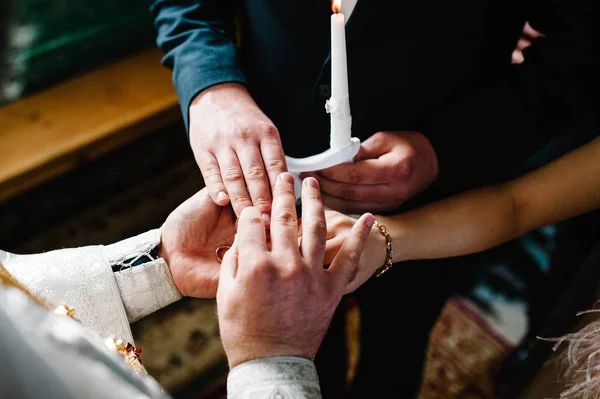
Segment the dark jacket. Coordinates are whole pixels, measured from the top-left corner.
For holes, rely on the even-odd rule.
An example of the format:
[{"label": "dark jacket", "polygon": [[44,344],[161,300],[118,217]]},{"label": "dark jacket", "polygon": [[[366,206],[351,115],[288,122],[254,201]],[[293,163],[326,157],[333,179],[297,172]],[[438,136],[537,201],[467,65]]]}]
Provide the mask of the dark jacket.
[{"label": "dark jacket", "polygon": [[[572,130],[583,123],[591,129],[592,108],[590,78],[600,71],[600,56],[595,44],[599,19],[593,0],[470,0],[454,2],[445,0],[360,0],[347,23],[347,45],[350,97],[353,120],[353,135],[365,139],[380,130],[414,130],[422,132],[431,140],[440,161],[440,177],[455,187],[475,176],[482,178],[509,170],[558,133]],[[210,0],[180,1],[156,0],[151,6],[158,34],[157,43],[165,53],[163,64],[173,69],[173,78],[187,126],[188,108],[194,96],[207,87],[224,82],[240,82],[246,84],[257,103],[278,127],[286,154],[297,157],[316,154],[329,146],[329,118],[324,109],[325,100],[330,96],[330,66],[329,62],[331,1],[327,0]],[[511,65],[511,56],[526,20],[546,36],[525,52],[525,62],[521,65]],[[235,46],[237,25],[241,38],[240,47]],[[234,17],[239,10],[240,19],[234,25]]]}]

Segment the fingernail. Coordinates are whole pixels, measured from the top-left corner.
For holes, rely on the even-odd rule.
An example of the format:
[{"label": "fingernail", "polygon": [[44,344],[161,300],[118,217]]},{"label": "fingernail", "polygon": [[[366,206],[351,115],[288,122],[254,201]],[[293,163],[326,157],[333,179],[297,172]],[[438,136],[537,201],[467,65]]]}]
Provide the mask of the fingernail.
[{"label": "fingernail", "polygon": [[266,213],[262,213],[262,218],[264,222],[266,225],[270,224],[270,220],[271,220],[270,214]]},{"label": "fingernail", "polygon": [[279,175],[281,181],[289,183],[293,183],[293,176],[289,173],[285,172]]},{"label": "fingernail", "polygon": [[228,195],[223,191],[220,191],[217,195],[217,200],[220,201],[228,199]]},{"label": "fingernail", "polygon": [[373,215],[369,215],[371,216],[367,219],[366,223],[369,228],[371,228],[373,225],[376,219],[375,218]]},{"label": "fingernail", "polygon": [[319,185],[318,181],[314,178],[308,178],[303,181],[307,186],[318,190],[319,189]]}]

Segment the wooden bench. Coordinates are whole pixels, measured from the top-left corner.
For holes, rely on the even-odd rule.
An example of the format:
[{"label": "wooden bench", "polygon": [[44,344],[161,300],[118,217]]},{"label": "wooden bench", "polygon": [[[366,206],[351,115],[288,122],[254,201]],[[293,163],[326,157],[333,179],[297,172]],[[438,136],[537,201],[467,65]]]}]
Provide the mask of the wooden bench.
[{"label": "wooden bench", "polygon": [[97,157],[144,134],[166,126],[181,119],[177,96],[171,81],[171,72],[160,64],[161,52],[156,48],[132,56],[73,79],[0,108],[0,204],[5,201],[50,178],[74,168],[81,163]]}]

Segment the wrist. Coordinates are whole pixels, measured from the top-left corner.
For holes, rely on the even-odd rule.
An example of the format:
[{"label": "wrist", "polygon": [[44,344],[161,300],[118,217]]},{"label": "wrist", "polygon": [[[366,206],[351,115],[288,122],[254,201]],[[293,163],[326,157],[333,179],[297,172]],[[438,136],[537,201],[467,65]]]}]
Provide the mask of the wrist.
[{"label": "wrist", "polygon": [[[387,246],[385,237],[381,234],[377,225],[378,224],[374,224],[371,229],[371,231],[368,239],[371,243],[370,245],[373,250],[371,251],[371,255],[369,263],[370,275],[372,275],[385,263],[386,259],[387,252],[386,247]],[[381,224],[386,225],[385,217],[377,216],[376,217],[377,222]]]},{"label": "wrist", "polygon": [[168,248],[164,245],[163,244],[163,226],[161,226],[158,230],[159,238],[159,242],[158,246],[157,257],[160,258],[164,259],[168,266],[169,262],[169,253]]},{"label": "wrist", "polygon": [[398,215],[382,218],[382,223],[387,227],[387,231],[391,239],[393,247],[393,263],[395,263],[412,260],[411,256],[409,252],[412,245],[410,242],[410,234],[407,234],[407,228],[398,220]]},{"label": "wrist", "polygon": [[239,83],[222,83],[210,87],[204,90],[194,97],[190,104],[189,110],[191,115],[192,111],[203,106],[208,105],[212,106],[221,104],[229,107],[244,106],[257,106],[245,86]]}]

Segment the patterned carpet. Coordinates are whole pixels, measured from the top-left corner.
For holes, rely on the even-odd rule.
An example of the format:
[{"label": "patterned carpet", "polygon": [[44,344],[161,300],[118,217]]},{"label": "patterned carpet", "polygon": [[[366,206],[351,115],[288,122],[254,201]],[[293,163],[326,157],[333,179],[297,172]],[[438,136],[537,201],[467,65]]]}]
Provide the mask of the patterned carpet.
[{"label": "patterned carpet", "polygon": [[494,398],[494,387],[495,377],[500,369],[502,362],[514,347],[501,332],[491,326],[471,304],[462,298],[452,298],[445,306],[431,334],[427,357],[419,399],[450,399],[454,398],[471,399],[489,399]]},{"label": "patterned carpet", "polygon": [[[507,306],[501,312],[506,319],[501,321],[502,326],[482,314],[474,303],[463,297],[454,297],[447,302],[431,334],[421,389],[417,399],[494,399],[494,381],[504,359],[516,346],[518,339],[510,329],[523,322],[523,314]],[[349,306],[347,317],[347,327],[349,368],[347,373],[348,383],[351,383],[356,365],[360,360],[360,343],[357,338],[360,325],[360,316],[357,306]],[[222,374],[197,392],[195,399],[226,399],[226,369]]]}]

